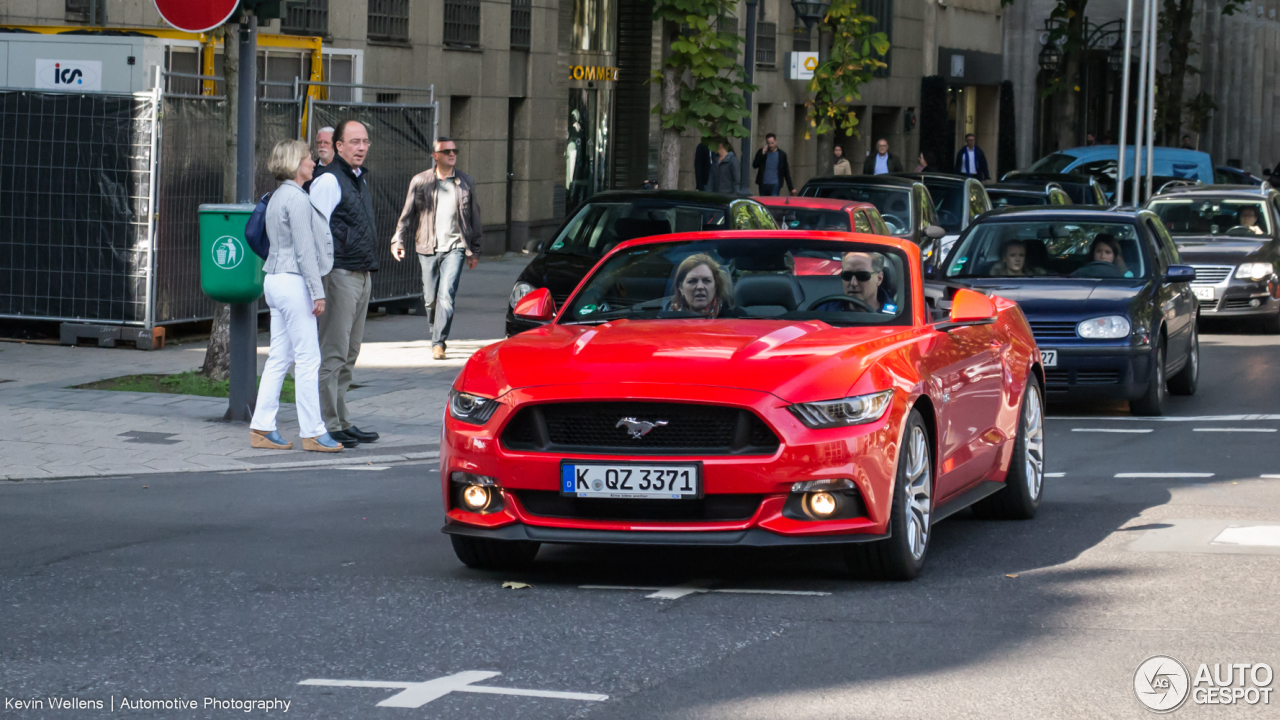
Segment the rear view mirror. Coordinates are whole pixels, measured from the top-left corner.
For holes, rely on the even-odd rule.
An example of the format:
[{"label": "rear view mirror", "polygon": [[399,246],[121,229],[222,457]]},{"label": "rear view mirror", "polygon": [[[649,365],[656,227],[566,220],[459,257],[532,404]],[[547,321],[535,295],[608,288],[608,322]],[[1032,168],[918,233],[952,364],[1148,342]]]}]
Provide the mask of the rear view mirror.
[{"label": "rear view mirror", "polygon": [[930,238],[935,240],[943,238],[946,234],[946,230],[942,227],[937,225],[929,225],[925,231],[925,235]]},{"label": "rear view mirror", "polygon": [[1193,282],[1196,278],[1196,271],[1194,267],[1185,265],[1170,265],[1165,277],[1167,282],[1175,283],[1184,282]]},{"label": "rear view mirror", "polygon": [[548,322],[554,319],[556,312],[555,303],[548,288],[539,288],[528,293],[518,301],[513,310],[514,316],[519,319],[543,322]]},{"label": "rear view mirror", "polygon": [[994,323],[996,316],[996,309],[992,300],[981,292],[963,288],[957,290],[952,300],[952,305],[948,321],[938,325],[938,329],[944,331],[963,326],[987,324]]}]

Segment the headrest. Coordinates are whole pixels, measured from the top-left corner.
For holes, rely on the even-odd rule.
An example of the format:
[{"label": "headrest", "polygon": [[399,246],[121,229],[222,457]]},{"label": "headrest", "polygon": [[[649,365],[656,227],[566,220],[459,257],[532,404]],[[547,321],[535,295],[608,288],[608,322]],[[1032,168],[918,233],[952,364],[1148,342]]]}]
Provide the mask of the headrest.
[{"label": "headrest", "polygon": [[669,221],[659,220],[636,218],[621,218],[616,221],[614,231],[619,242],[639,238],[672,233]]},{"label": "headrest", "polygon": [[781,306],[792,312],[803,302],[803,294],[796,279],[790,275],[748,275],[738,280],[735,290],[737,303],[740,307],[751,306]]}]

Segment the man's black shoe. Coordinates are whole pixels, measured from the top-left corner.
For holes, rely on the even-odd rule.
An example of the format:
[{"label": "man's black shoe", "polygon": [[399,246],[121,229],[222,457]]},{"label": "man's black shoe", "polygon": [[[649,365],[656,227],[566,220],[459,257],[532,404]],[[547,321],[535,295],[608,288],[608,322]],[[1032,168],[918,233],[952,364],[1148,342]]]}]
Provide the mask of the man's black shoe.
[{"label": "man's black shoe", "polygon": [[360,443],[359,439],[351,435],[347,432],[341,431],[330,431],[329,434],[332,439],[340,443],[347,448],[356,448]]},{"label": "man's black shoe", "polygon": [[362,443],[371,443],[377,441],[380,436],[377,432],[367,431],[363,431],[353,425],[347,428],[343,432],[347,435],[352,437]]}]

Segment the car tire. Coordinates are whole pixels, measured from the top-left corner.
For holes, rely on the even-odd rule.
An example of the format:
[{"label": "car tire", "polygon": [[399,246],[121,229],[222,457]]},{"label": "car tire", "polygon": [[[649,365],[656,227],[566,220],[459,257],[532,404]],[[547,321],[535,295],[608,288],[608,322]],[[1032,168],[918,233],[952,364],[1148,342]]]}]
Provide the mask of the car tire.
[{"label": "car tire", "polygon": [[1195,394],[1198,384],[1198,376],[1200,360],[1199,355],[1199,343],[1198,330],[1193,323],[1191,341],[1187,361],[1183,368],[1168,381],[1168,389],[1170,393],[1177,395],[1190,396]]},{"label": "car tire", "polygon": [[1044,448],[1045,432],[1044,424],[1045,410],[1042,390],[1034,374],[1028,381],[1022,404],[1018,431],[1010,464],[1003,488],[975,504],[973,510],[976,516],[983,519],[1024,520],[1034,518],[1043,495],[1045,458]]},{"label": "car tire", "polygon": [[1142,416],[1161,416],[1164,412],[1166,344],[1162,336],[1153,358],[1151,378],[1143,395],[1139,398],[1130,401],[1130,410],[1133,415]]},{"label": "car tire", "polygon": [[852,576],[865,579],[902,581],[914,579],[922,570],[931,534],[934,468],[932,442],[920,412],[913,409],[909,416],[903,437],[893,491],[888,539],[845,546],[844,552],[847,568]]},{"label": "car tire", "polygon": [[450,536],[455,554],[461,562],[471,568],[489,570],[505,570],[516,569],[529,565],[534,559],[540,547],[538,542],[497,540],[456,535]]}]

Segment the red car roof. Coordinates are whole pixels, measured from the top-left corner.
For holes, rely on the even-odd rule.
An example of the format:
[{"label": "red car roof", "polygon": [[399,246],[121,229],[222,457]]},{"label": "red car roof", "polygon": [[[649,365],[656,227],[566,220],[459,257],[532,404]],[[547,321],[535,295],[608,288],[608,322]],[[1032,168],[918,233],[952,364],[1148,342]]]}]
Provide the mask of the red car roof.
[{"label": "red car roof", "polygon": [[799,236],[810,239],[843,241],[884,245],[900,250],[910,258],[920,261],[920,247],[906,238],[851,232],[823,231],[767,230],[731,230],[729,231],[710,231],[679,233],[652,236],[625,241],[617,246],[607,254],[612,255],[620,250],[640,245],[661,242],[679,242],[733,239],[746,237],[787,239],[794,240]]},{"label": "red car roof", "polygon": [[767,207],[782,207],[789,206],[805,208],[837,210],[876,209],[873,204],[865,202],[826,198],[791,196],[756,196],[750,198]]}]

